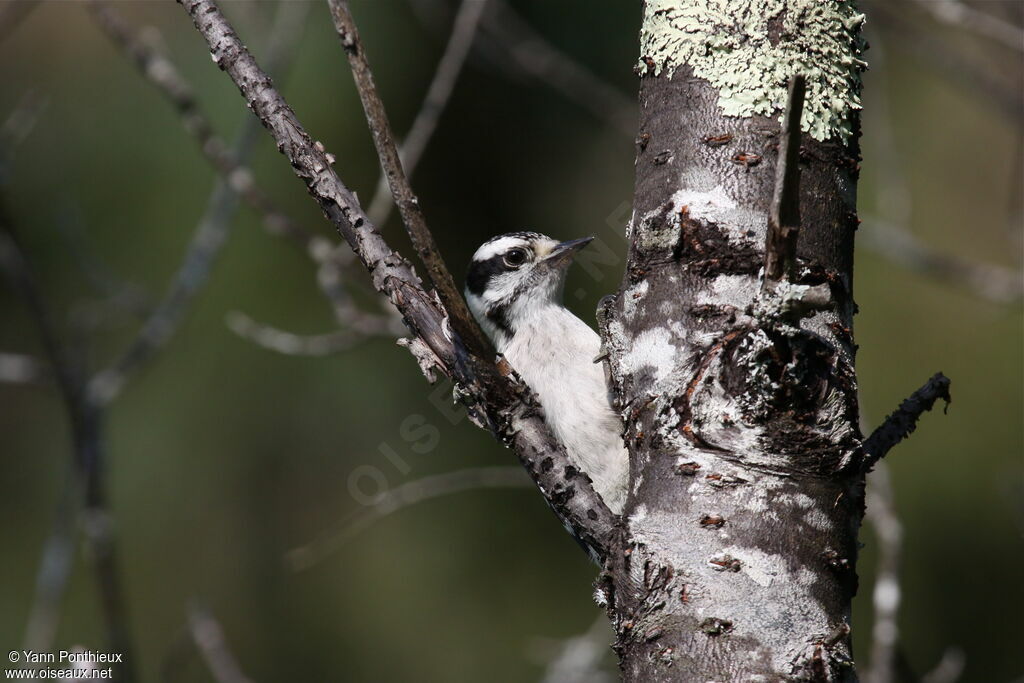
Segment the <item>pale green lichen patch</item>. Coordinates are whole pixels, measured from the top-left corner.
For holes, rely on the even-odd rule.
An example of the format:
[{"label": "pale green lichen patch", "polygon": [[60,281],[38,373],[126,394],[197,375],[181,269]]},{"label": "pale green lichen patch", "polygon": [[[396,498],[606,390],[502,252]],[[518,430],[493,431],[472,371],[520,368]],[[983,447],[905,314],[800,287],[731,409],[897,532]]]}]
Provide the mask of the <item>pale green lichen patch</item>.
[{"label": "pale green lichen patch", "polygon": [[846,142],[851,135],[850,113],[860,107],[861,73],[867,65],[860,58],[864,45],[859,32],[864,19],[850,0],[647,0],[640,40],[641,50],[640,71],[671,76],[681,65],[689,65],[696,76],[703,78],[719,89],[719,107],[730,116],[781,115],[787,96],[788,78],[800,72],[808,78],[803,117],[803,130],[819,141],[835,136]]}]

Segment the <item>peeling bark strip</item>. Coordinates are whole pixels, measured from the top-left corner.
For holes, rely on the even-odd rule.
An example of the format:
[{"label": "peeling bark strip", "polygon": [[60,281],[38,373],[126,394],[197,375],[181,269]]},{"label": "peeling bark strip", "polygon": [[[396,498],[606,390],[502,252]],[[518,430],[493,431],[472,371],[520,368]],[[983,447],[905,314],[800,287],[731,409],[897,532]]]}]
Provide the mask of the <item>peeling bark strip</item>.
[{"label": "peeling bark strip", "polygon": [[[601,317],[610,369],[623,413],[631,459],[631,494],[624,526],[600,585],[613,621],[623,674],[627,681],[705,681],[854,680],[849,633],[849,609],[856,586],[854,567],[863,496],[852,332],[852,258],[858,154],[861,16],[842,0],[646,0],[640,43],[640,139],[627,271],[618,298],[605,306]],[[792,158],[800,172],[798,232],[791,273],[764,293],[761,280],[788,81],[797,74],[807,74],[802,144]]]},{"label": "peeling bark strip", "polygon": [[435,369],[451,377],[475,422],[486,426],[504,443],[512,447],[556,514],[576,537],[596,556],[603,557],[615,518],[594,490],[588,478],[571,465],[561,445],[554,439],[530,390],[513,376],[499,373],[491,359],[469,355],[458,336],[452,333],[447,312],[437,298],[423,288],[410,263],[389,247],[332,168],[333,158],[308,135],[285,100],[281,97],[212,0],[179,0],[208,44],[215,63],[232,78],[254,114],[258,116],[326,216],[352,248],[371,275],[374,287],[396,306],[414,337],[407,344],[428,378]]}]

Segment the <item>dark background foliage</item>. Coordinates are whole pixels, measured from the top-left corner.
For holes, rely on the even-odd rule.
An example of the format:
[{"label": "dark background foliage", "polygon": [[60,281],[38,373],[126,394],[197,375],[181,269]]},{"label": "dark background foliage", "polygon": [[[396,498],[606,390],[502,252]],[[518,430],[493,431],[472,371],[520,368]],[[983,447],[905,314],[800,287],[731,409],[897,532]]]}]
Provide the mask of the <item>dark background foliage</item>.
[{"label": "dark background foliage", "polygon": [[[109,485],[134,638],[147,681],[156,678],[164,661],[178,662],[177,680],[208,680],[208,674],[185,645],[185,605],[197,597],[218,617],[243,668],[257,680],[536,680],[558,641],[587,630],[599,614],[590,597],[594,570],[535,493],[526,488],[462,493],[409,507],[356,534],[310,569],[295,572],[284,562],[287,551],[327,532],[360,506],[353,493],[465,467],[513,464],[513,456],[465,420],[453,425],[428,398],[429,390],[407,352],[381,339],[327,359],[288,357],[263,350],[229,332],[223,320],[234,309],[296,333],[332,330],[333,320],[304,254],[263,231],[255,214],[243,207],[212,277],[165,352],[131,383],[109,411]],[[856,257],[858,365],[865,423],[874,425],[937,369],[952,377],[954,401],[947,414],[928,414],[915,436],[888,456],[905,534],[901,635],[911,667],[927,672],[951,646],[966,653],[966,681],[995,681],[1020,676],[1024,467],[1021,305],[989,301],[947,276],[924,276],[860,245]],[[43,3],[0,48],[0,120],[31,90],[47,101],[31,134],[18,148],[2,189],[46,296],[53,302],[62,330],[95,369],[114,358],[137,330],[137,319],[106,302],[96,271],[157,298],[176,269],[215,179],[173,112],[99,32],[76,2]],[[860,202],[863,217],[897,222],[933,249],[975,261],[1019,269],[1021,252],[1021,54],[934,19],[914,2],[865,5],[870,25]],[[414,181],[443,252],[459,275],[477,244],[496,233],[528,228],[565,238],[596,234],[619,256],[592,276],[577,268],[567,285],[568,301],[589,321],[598,298],[618,287],[632,184],[633,140],[620,129],[537,80],[525,78],[478,51],[471,59]],[[0,385],[0,645],[21,647],[39,559],[68,470],[70,436],[61,403],[51,387]],[[363,116],[324,4],[314,4],[284,93],[309,131],[336,155],[339,174],[364,200],[372,195],[378,171]],[[438,23],[423,23],[405,1],[354,2],[375,75],[398,132],[409,127],[443,47],[452,6],[441,3]],[[514,5],[547,39],[634,101],[639,3],[531,0]],[[116,4],[134,23],[154,25],[224,137],[230,138],[248,112],[176,3],[125,2]],[[98,603],[87,558],[78,556],[55,645],[104,648]],[[252,165],[261,184],[309,229],[329,235],[329,228],[265,135]],[[42,354],[28,311],[6,282],[0,289],[0,351]],[[865,659],[871,632],[875,538],[866,525],[854,622],[859,658]],[[259,57],[274,5],[233,2],[225,10]],[[977,7],[1020,23],[1017,3],[985,2]],[[407,251],[405,236],[394,217],[384,228],[389,241]],[[437,429],[436,439],[424,439],[423,423]]]}]

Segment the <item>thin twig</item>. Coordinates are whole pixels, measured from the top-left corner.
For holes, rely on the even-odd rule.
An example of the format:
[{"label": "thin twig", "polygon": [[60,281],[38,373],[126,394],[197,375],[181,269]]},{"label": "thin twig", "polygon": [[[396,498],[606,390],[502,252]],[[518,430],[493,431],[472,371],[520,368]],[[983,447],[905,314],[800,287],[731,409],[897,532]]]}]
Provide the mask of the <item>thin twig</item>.
[{"label": "thin twig", "polygon": [[[636,134],[637,110],[635,101],[616,87],[604,81],[584,65],[549,41],[527,21],[505,0],[491,0],[482,20],[484,39],[476,42],[473,47],[478,54],[505,71],[508,76],[533,81],[539,86],[548,88],[592,114],[596,119],[631,137]],[[437,30],[443,22],[446,4],[443,0],[412,0],[412,6],[421,20]]]},{"label": "thin twig", "polygon": [[42,363],[29,355],[21,354],[0,352],[0,382],[15,384],[33,384],[38,383],[46,379],[47,373]]},{"label": "thin twig", "polygon": [[237,335],[263,348],[287,355],[318,357],[333,355],[350,349],[362,342],[376,336],[391,337],[397,336],[394,329],[385,323],[378,330],[359,332],[347,327],[336,331],[315,335],[300,335],[257,322],[241,312],[231,311],[226,318],[226,325]]},{"label": "thin twig", "polygon": [[[917,239],[905,226],[911,223],[914,203],[903,166],[899,140],[893,130],[888,79],[888,42],[883,34],[868,26],[868,39],[872,46],[873,58],[874,104],[866,109],[866,127],[875,130],[874,157],[881,161],[876,165],[883,180],[877,184],[879,210],[884,218],[863,214],[857,242],[858,246],[865,246],[881,256],[910,270],[952,285],[969,288],[980,297],[1000,303],[1015,303],[1024,299],[1024,271],[981,263],[956,255],[941,252]],[[1019,237],[1019,221],[1013,225]],[[1017,169],[1021,168],[1018,158]]]},{"label": "thin twig", "polygon": [[[133,62],[140,72],[172,105],[177,112],[185,129],[195,140],[204,156],[235,192],[259,214],[268,232],[291,237],[305,244],[310,238],[308,232],[277,207],[265,192],[256,184],[252,172],[232,153],[227,144],[215,131],[209,119],[196,100],[193,89],[180,73],[172,61],[153,47],[150,41],[144,40],[114,8],[101,0],[88,0],[87,5],[96,23],[118,48]],[[305,3],[294,2],[288,4],[301,5]]]},{"label": "thin twig", "polygon": [[800,178],[799,157],[802,111],[806,85],[804,75],[796,75],[790,79],[788,97],[779,144],[774,190],[770,208],[766,241],[763,286],[768,287],[783,279],[792,279],[795,266],[797,240],[800,228]]},{"label": "thin twig", "polygon": [[[239,204],[237,189],[222,176],[216,180],[205,210],[186,249],[182,263],[158,305],[147,317],[138,333],[119,358],[90,381],[89,390],[94,400],[104,405],[117,396],[127,381],[130,374],[149,360],[164,346],[179,326],[190,303],[207,281],[215,261],[226,241]],[[307,3],[285,2],[279,3],[270,38],[269,58],[281,78],[288,68],[295,44],[299,39],[308,8]],[[247,117],[243,122],[234,147],[223,154],[237,168],[243,168],[251,156],[257,140],[259,121],[253,117]],[[127,28],[109,8],[97,2],[91,5],[97,8],[104,25],[116,27],[118,36],[126,37],[126,46],[133,44]],[[160,56],[144,58],[145,63],[159,63]],[[177,91],[188,87],[178,84]]]},{"label": "thin twig", "polygon": [[[137,66],[144,77],[158,89],[177,111],[184,127],[196,141],[206,159],[235,192],[261,216],[264,226],[269,233],[288,237],[301,246],[316,265],[322,290],[331,304],[340,323],[347,324],[345,309],[347,297],[341,284],[343,261],[337,258],[337,252],[325,238],[306,230],[278,208],[265,192],[256,183],[251,170],[236,157],[217,134],[195,98],[193,89],[171,61],[135,32],[117,11],[100,0],[89,0],[89,6],[96,21],[117,47]],[[283,44],[293,41],[303,23],[309,4],[301,2],[287,2],[289,10],[282,6],[279,11],[281,18],[275,21],[274,33],[283,37],[276,39]],[[289,51],[274,43],[272,38],[268,51],[268,64],[283,72],[283,67],[272,64]]]},{"label": "thin twig", "polygon": [[965,51],[951,49],[949,42],[936,32],[907,16],[902,10],[903,3],[874,2],[872,8],[875,19],[882,22],[890,22],[901,29],[902,39],[893,43],[899,49],[910,53],[915,59],[940,76],[957,84],[961,89],[977,93],[981,101],[994,107],[1016,125],[1021,115],[1020,92],[1015,88],[1008,87],[995,75],[991,65],[981,63]]},{"label": "thin twig", "polygon": [[287,564],[295,571],[305,570],[339,549],[349,540],[379,520],[409,506],[448,495],[475,490],[501,488],[526,488],[534,486],[521,467],[482,467],[464,469],[426,477],[406,483],[381,493],[374,502],[353,512],[338,524],[337,528],[308,543],[290,550],[286,557]]},{"label": "thin twig", "polygon": [[965,653],[960,649],[952,646],[944,651],[940,660],[934,669],[921,677],[921,683],[956,683],[963,673],[966,662]]},{"label": "thin twig", "polygon": [[110,648],[125,657],[120,669],[121,681],[134,680],[134,651],[130,636],[123,589],[118,565],[103,476],[105,456],[101,409],[86,395],[84,375],[63,344],[52,321],[52,316],[39,291],[31,268],[18,243],[12,221],[4,205],[0,204],[0,269],[4,270],[27,304],[38,329],[71,425],[74,460],[74,467],[67,499],[59,507],[53,533],[45,548],[37,580],[35,598],[29,621],[29,636],[52,637],[57,610],[70,570],[70,548],[74,543],[74,520],[84,497],[81,517],[99,592]]},{"label": "thin twig", "polygon": [[[309,255],[316,265],[316,279],[318,285],[331,305],[334,316],[339,325],[344,329],[373,333],[380,327],[380,320],[384,318],[395,319],[395,309],[389,305],[386,299],[378,295],[381,313],[373,313],[365,311],[356,304],[348,289],[362,285],[362,280],[354,278],[345,278],[345,271],[355,260],[355,255],[346,243],[332,244],[327,239],[317,238],[310,246]],[[391,325],[394,335],[401,334],[405,327],[399,322],[398,326]]]},{"label": "thin twig", "polygon": [[943,253],[922,243],[909,231],[892,223],[866,215],[861,226],[859,243],[912,271],[920,273],[946,283],[965,286],[981,297],[998,303],[1011,304],[1020,302],[1024,297],[1024,271],[972,261],[957,255]]},{"label": "thin twig", "polygon": [[40,4],[40,0],[9,0],[0,5],[0,41],[2,41],[14,33],[21,24],[36,8]]},{"label": "thin twig", "polygon": [[609,643],[612,637],[607,617],[602,613],[586,632],[566,639],[558,644],[557,652],[546,657],[546,666],[541,678],[541,683],[610,683],[617,678],[601,665],[611,650]]},{"label": "thin twig", "polygon": [[535,399],[528,390],[500,375],[490,356],[469,356],[450,333],[445,307],[424,290],[408,261],[392,250],[366,216],[353,194],[338,177],[322,146],[315,143],[242,43],[213,0],[179,0],[210,48],[214,62],[231,77],[254,114],[258,116],[326,216],[352,248],[371,275],[372,283],[401,313],[414,338],[409,343],[426,375],[436,368],[454,379],[474,421],[486,426],[505,443],[512,446],[520,460],[561,519],[598,558],[604,555],[616,519],[585,476],[565,477],[569,459],[535,407]]},{"label": "thin twig", "polygon": [[491,345],[473,318],[446,265],[426,222],[425,216],[404,172],[392,131],[353,18],[346,2],[342,0],[328,0],[337,33],[347,56],[374,142],[379,160],[394,200],[413,245],[449,317],[449,323],[473,356],[484,357],[493,354]]},{"label": "thin twig", "polygon": [[951,400],[949,389],[951,382],[941,372],[936,374],[909,397],[902,402],[898,409],[888,416],[885,420],[864,442],[865,459],[862,467],[864,471],[869,471],[874,464],[888,453],[891,448],[910,435],[915,430],[917,421],[924,412],[931,410],[937,400],[942,398],[947,408]]},{"label": "thin twig", "polygon": [[873,595],[874,616],[869,663],[865,678],[869,683],[893,683],[895,672],[896,651],[899,640],[898,615],[902,594],[899,575],[901,562],[903,527],[894,505],[894,496],[889,469],[884,461],[879,461],[867,477],[866,514],[874,529],[877,542],[877,565]]},{"label": "thin twig", "polygon": [[[9,168],[13,162],[16,150],[32,132],[42,112],[48,103],[47,98],[40,96],[35,90],[31,90],[22,96],[15,107],[0,125],[0,183],[5,183],[9,181]],[[19,4],[15,2],[7,4]]]},{"label": "thin twig", "polygon": [[76,523],[81,505],[81,494],[82,482],[75,462],[67,462],[67,479],[58,502],[51,530],[44,544],[35,578],[33,598],[28,617],[23,641],[26,650],[45,652],[51,649],[60,619],[61,607],[72,569],[78,539]]},{"label": "thin twig", "polygon": [[[76,437],[76,451],[80,451],[58,508],[53,531],[46,543],[37,577],[35,597],[26,630],[26,648],[46,652],[51,646],[59,617],[60,604],[70,576],[75,545],[75,520],[79,515],[80,501],[84,485],[86,507],[80,514],[100,584],[100,591],[111,637],[112,649],[124,655],[126,663],[118,672],[123,680],[132,680],[134,660],[125,623],[123,598],[114,553],[112,527],[106,507],[100,476],[102,445],[100,426],[101,415],[99,407],[86,390],[84,377],[77,375],[67,379],[60,379],[66,372],[58,372],[58,385],[71,387],[64,395],[74,397],[68,400]],[[44,340],[55,336],[50,332],[46,332]],[[45,321],[45,316],[36,315],[37,319]],[[293,15],[297,10],[287,10]]]},{"label": "thin twig", "polygon": [[95,328],[102,317],[112,311],[123,313],[138,319],[144,319],[153,309],[152,297],[140,286],[121,277],[99,256],[89,239],[77,206],[67,204],[59,208],[56,219],[56,226],[62,244],[90,287],[103,298],[99,301],[89,301],[79,304],[73,314],[80,327]]},{"label": "thin twig", "polygon": [[1019,52],[1024,52],[1024,30],[990,13],[980,10],[961,0],[916,0],[916,4],[930,14],[933,18],[958,30],[967,30],[974,33],[988,44],[994,42]]},{"label": "thin twig", "polygon": [[[208,201],[207,208],[188,245],[182,263],[159,303],[146,319],[138,332],[125,351],[107,368],[96,374],[88,386],[92,399],[101,404],[107,404],[119,394],[132,373],[156,355],[168,341],[179,326],[190,303],[207,281],[214,262],[226,240],[238,206],[237,196],[219,177]],[[237,149],[239,159],[247,156],[254,138],[255,128],[247,119]]]},{"label": "thin twig", "polygon": [[194,601],[189,604],[187,615],[189,632],[209,671],[216,683],[252,683],[251,679],[243,672],[237,660],[229,648],[222,628],[210,612]]},{"label": "thin twig", "polygon": [[490,40],[478,42],[478,46],[483,49],[494,43],[497,48],[495,56],[515,72],[530,78],[590,111],[593,116],[631,137],[636,134],[637,108],[634,100],[600,78],[589,69],[554,45],[518,14],[506,0],[492,0],[493,9],[484,16],[484,27]]},{"label": "thin twig", "polygon": [[[463,0],[452,25],[451,34],[422,104],[408,133],[400,145],[399,154],[403,168],[408,176],[412,177],[448,103],[459,75],[462,70],[477,33],[481,18],[487,5],[487,0]],[[382,173],[367,213],[376,225],[384,226],[394,205],[389,189],[387,178]]]}]

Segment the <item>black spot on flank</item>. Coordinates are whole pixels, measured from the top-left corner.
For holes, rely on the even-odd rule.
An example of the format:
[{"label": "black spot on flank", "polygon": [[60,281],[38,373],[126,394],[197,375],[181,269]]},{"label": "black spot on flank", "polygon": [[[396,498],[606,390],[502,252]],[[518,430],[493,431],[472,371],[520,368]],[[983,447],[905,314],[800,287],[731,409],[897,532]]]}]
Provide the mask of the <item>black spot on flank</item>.
[{"label": "black spot on flank", "polygon": [[503,260],[503,255],[499,254],[483,261],[474,261],[471,263],[466,276],[466,287],[469,292],[480,297],[485,290],[490,279],[494,276],[509,270]]}]

